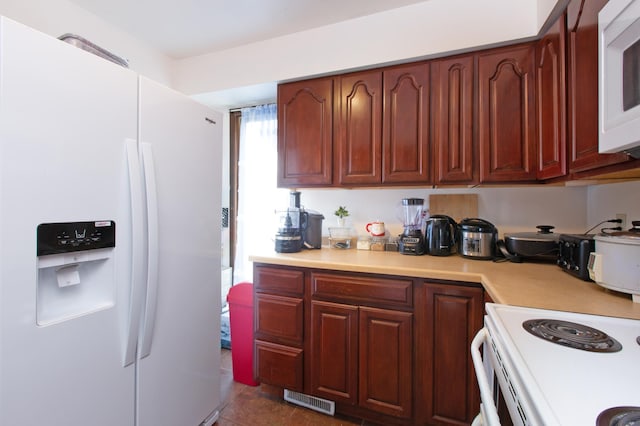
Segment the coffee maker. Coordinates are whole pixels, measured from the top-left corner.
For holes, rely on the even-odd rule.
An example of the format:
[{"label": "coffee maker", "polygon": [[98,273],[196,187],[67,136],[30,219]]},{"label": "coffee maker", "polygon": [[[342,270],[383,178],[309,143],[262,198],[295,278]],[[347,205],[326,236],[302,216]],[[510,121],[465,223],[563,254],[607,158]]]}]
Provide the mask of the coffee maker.
[{"label": "coffee maker", "polygon": [[404,230],[399,239],[399,252],[403,254],[416,255],[423,255],[425,250],[424,237],[422,230],[424,199],[418,198],[404,198],[402,201],[402,210]]}]

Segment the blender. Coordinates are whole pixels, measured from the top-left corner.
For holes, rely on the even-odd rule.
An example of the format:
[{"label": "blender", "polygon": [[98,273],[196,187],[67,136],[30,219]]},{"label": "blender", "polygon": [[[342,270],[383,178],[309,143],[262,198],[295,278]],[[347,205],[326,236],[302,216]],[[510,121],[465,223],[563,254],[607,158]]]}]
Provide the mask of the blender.
[{"label": "blender", "polygon": [[403,254],[416,255],[423,255],[425,250],[424,239],[424,235],[422,231],[422,223],[423,217],[424,199],[420,198],[404,198],[402,201],[402,207],[404,231],[399,238],[399,252]]}]

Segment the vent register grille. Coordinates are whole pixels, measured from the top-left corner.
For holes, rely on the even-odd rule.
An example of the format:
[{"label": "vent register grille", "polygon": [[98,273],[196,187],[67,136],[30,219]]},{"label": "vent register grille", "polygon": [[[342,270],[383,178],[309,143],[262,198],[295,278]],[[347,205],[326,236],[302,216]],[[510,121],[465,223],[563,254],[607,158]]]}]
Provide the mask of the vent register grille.
[{"label": "vent register grille", "polygon": [[335,402],[297,392],[285,389],[284,394],[284,399],[289,402],[326,414],[333,416],[335,412]]}]

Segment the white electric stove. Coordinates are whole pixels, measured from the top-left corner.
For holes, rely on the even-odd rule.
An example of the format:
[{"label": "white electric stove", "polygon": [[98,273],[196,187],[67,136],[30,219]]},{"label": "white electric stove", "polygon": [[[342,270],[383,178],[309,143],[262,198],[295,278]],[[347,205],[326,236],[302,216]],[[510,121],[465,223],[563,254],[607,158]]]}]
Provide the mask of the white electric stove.
[{"label": "white electric stove", "polygon": [[[481,390],[482,403],[481,412],[475,423],[492,426],[507,422],[498,418],[495,404],[498,387],[504,397],[513,425],[619,425],[640,424],[640,320],[636,320],[491,304],[486,304],[485,327],[477,334],[472,346],[472,354]],[[571,342],[576,340],[584,344],[585,348],[575,348]],[[484,356],[479,352],[484,343]],[[525,322],[533,331],[525,330]],[[629,407],[624,411],[618,407]]]}]

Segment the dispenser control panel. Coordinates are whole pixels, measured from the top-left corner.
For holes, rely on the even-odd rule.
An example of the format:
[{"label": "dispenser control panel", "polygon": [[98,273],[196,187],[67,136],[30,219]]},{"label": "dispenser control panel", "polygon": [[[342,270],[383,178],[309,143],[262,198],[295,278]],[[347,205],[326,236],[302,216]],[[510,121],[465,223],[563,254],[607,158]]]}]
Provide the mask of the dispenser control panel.
[{"label": "dispenser control panel", "polygon": [[37,256],[42,256],[47,255],[89,250],[112,247],[115,247],[115,221],[106,220],[104,221],[72,222],[58,223],[48,223],[40,224],[37,228]]}]

